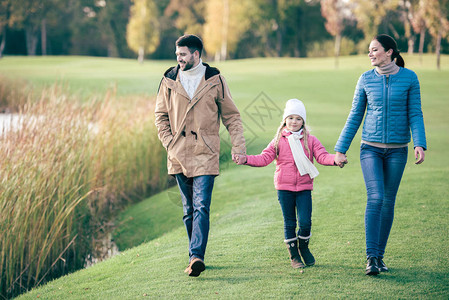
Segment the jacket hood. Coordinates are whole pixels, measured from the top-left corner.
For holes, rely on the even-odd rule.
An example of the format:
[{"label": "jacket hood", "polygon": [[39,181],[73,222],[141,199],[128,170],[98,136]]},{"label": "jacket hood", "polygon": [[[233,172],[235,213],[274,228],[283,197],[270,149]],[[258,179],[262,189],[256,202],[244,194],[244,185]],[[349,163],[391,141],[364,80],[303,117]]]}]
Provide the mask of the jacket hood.
[{"label": "jacket hood", "polygon": [[[205,76],[205,80],[207,80],[213,76],[220,74],[220,72],[217,68],[209,66],[207,63],[203,63],[203,64],[206,68]],[[176,78],[178,74],[180,68],[178,64],[177,66],[169,68],[164,74],[164,77],[174,80],[176,80]]]}]

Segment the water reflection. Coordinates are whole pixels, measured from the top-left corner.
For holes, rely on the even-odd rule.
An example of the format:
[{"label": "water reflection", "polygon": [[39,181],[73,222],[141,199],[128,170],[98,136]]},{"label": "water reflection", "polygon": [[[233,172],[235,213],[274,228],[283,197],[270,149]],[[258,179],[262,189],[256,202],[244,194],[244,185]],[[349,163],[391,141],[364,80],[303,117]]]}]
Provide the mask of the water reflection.
[{"label": "water reflection", "polygon": [[21,121],[21,116],[18,114],[4,113],[0,113],[0,134],[1,134],[10,130],[16,130],[19,128]]}]

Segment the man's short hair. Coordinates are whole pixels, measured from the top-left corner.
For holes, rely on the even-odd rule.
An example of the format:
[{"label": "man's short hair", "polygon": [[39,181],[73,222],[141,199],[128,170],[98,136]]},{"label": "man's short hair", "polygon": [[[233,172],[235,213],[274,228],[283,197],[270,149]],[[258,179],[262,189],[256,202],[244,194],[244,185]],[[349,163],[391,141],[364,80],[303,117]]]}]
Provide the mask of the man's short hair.
[{"label": "man's short hair", "polygon": [[188,34],[182,36],[178,38],[176,42],[176,46],[181,47],[188,47],[190,52],[193,53],[198,50],[200,58],[203,49],[203,45],[202,40],[197,36],[192,34]]}]

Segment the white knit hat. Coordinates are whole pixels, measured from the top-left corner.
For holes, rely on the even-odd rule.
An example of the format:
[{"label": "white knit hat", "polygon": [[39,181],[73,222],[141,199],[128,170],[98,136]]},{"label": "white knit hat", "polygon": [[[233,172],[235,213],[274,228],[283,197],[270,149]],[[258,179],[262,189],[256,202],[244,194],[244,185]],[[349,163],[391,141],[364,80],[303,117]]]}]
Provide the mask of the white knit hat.
[{"label": "white knit hat", "polygon": [[293,115],[299,115],[304,121],[305,124],[306,122],[306,110],[304,105],[303,102],[297,99],[291,99],[286,102],[285,110],[284,108],[283,120],[285,120],[288,116]]}]

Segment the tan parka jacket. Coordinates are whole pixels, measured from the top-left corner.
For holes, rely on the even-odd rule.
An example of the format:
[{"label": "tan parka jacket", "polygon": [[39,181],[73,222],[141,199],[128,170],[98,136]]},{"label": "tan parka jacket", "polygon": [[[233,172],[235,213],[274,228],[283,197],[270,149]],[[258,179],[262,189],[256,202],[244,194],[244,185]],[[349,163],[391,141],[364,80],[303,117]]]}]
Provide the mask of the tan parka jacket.
[{"label": "tan parka jacket", "polygon": [[187,177],[194,177],[204,175],[219,175],[220,133],[220,118],[230,134],[233,154],[245,154],[246,150],[242,124],[239,111],[233,101],[228,87],[224,79],[220,74],[219,70],[204,63],[206,71],[192,99],[188,96],[179,79],[179,66],[173,67],[166,71],[161,81],[156,101],[155,113],[156,117],[155,123],[158,130],[158,137],[167,151],[167,158],[168,174],[175,174],[182,173]]}]

